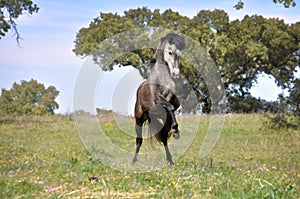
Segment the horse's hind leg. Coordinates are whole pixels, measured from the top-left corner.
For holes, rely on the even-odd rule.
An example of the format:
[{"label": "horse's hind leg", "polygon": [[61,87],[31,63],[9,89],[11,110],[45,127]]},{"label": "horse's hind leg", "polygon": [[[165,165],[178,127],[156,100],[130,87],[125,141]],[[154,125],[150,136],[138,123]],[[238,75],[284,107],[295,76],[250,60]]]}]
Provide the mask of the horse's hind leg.
[{"label": "horse's hind leg", "polygon": [[166,154],[166,158],[167,160],[170,164],[171,165],[175,164],[174,163],[172,159],[172,157],[168,147],[167,138],[162,140],[165,150]]},{"label": "horse's hind leg", "polygon": [[140,125],[136,124],[135,129],[137,138],[136,136],[136,148],[134,157],[132,161],[132,162],[134,165],[137,161],[137,157],[141,146],[143,142],[142,131],[142,125]]},{"label": "horse's hind leg", "polygon": [[168,143],[167,141],[169,136],[168,137],[168,133],[171,129],[171,126],[172,118],[171,114],[167,114],[167,120],[165,124],[164,125],[164,126],[160,132],[159,131],[161,138],[161,140],[164,146],[166,154],[166,158],[167,160],[170,164],[171,165],[175,163],[173,162],[171,154],[169,150]]}]

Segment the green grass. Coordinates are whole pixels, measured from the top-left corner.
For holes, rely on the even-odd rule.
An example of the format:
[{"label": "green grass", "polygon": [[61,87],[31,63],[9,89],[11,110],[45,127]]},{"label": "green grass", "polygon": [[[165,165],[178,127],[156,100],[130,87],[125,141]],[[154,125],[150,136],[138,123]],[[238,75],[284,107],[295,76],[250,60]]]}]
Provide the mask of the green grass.
[{"label": "green grass", "polygon": [[[190,127],[200,125],[190,147],[182,156],[175,160],[175,166],[167,166],[155,171],[140,173],[133,173],[126,170],[117,170],[103,164],[86,149],[79,138],[75,124],[69,117],[64,118],[60,116],[25,118],[16,118],[8,120],[0,119],[0,198],[300,198],[300,130],[285,129],[277,130],[264,128],[265,117],[261,115],[231,115],[226,117],[225,125],[219,140],[211,152],[204,158],[199,158],[199,152],[209,124],[210,117],[202,116],[194,116],[183,118],[187,123],[187,127],[181,126],[182,140],[170,142],[183,142],[186,136],[193,135]],[[111,117],[101,118],[100,124],[105,133],[115,145],[129,151],[134,151],[135,143],[133,128],[133,120],[124,118],[118,118],[114,122]],[[142,148],[141,153],[150,149],[146,141]],[[161,145],[157,145],[158,150]]]}]

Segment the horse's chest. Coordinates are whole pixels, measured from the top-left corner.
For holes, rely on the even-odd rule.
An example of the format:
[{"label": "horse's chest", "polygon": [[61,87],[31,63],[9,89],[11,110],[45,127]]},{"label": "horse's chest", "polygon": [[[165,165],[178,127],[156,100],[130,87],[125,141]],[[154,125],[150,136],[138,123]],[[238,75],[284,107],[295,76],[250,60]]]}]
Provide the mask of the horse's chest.
[{"label": "horse's chest", "polygon": [[175,83],[172,81],[168,81],[170,82],[162,82],[156,85],[159,87],[158,92],[162,93],[160,94],[168,92],[175,93],[176,87],[175,88]]}]

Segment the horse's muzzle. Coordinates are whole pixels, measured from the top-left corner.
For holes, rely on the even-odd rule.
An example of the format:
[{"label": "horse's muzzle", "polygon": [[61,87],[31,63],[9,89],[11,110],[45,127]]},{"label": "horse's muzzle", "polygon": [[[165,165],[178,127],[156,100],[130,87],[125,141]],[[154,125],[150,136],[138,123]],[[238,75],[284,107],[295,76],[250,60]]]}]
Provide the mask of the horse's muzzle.
[{"label": "horse's muzzle", "polygon": [[180,75],[178,74],[172,74],[172,78],[174,79],[178,79]]}]

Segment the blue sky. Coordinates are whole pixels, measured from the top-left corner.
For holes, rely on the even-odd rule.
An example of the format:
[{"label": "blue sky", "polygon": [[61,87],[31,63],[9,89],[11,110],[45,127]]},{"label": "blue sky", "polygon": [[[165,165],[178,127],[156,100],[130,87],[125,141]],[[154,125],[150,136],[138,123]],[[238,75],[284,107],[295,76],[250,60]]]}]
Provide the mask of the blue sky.
[{"label": "blue sky", "polygon": [[[85,60],[75,56],[72,51],[76,34],[81,27],[87,27],[93,18],[97,17],[100,12],[110,12],[122,14],[126,10],[139,7],[146,6],[151,9],[159,8],[162,11],[169,8],[189,17],[195,16],[199,10],[206,9],[223,9],[228,13],[231,20],[238,19],[242,19],[245,14],[260,14],[266,17],[279,17],[290,23],[300,21],[300,2],[296,1],[299,5],[295,8],[286,9],[281,5],[273,4],[273,0],[264,0],[263,2],[258,0],[244,0],[245,4],[244,9],[240,11],[236,11],[233,7],[238,0],[184,1],[156,1],[123,1],[119,0],[107,1],[93,0],[89,1],[73,0],[66,0],[62,1],[58,0],[36,0],[35,2],[40,8],[39,13],[31,16],[25,15],[18,19],[18,28],[22,38],[21,43],[21,47],[18,47],[12,31],[8,32],[6,36],[0,40],[0,87],[10,89],[13,83],[25,80],[36,79],[47,86],[53,85],[61,92],[57,100],[60,106],[58,113],[64,113],[72,110],[74,85],[79,71]],[[122,79],[130,70],[125,70],[125,72],[117,71],[105,75],[102,84],[112,86],[110,87],[98,85],[98,88],[106,87],[106,90],[96,91],[95,96],[103,99],[95,102],[95,106],[99,107],[110,108],[112,101],[112,90],[117,87],[117,83],[116,78]],[[253,95],[269,100],[276,100],[277,94],[282,91],[276,87],[273,79],[266,77],[259,79],[259,83],[252,90]],[[136,83],[142,80],[137,78]],[[113,78],[115,83],[111,82]]]}]

